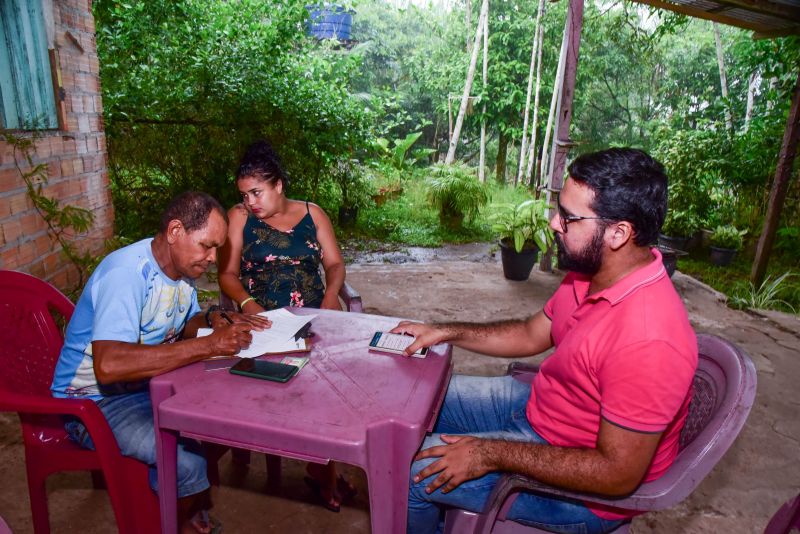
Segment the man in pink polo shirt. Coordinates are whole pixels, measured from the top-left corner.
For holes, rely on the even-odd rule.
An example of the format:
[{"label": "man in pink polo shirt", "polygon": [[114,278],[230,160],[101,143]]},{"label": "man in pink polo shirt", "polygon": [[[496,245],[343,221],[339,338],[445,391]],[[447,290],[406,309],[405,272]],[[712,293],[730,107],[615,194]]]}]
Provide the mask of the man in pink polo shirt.
[{"label": "man in pink polo shirt", "polygon": [[[410,333],[418,338],[406,351],[445,342],[496,357],[527,357],[555,347],[530,386],[507,377],[453,376],[436,427],[423,445],[412,467],[408,517],[408,532],[436,532],[443,505],[481,511],[501,472],[519,472],[554,486],[610,496],[628,495],[642,483],[660,477],[676,457],[680,431],[686,416],[697,359],[696,339],[683,305],[663,267],[660,253],[649,245],[655,242],[666,212],[667,178],[661,165],[641,150],[617,148],[580,156],[569,166],[569,178],[559,196],[558,210],[549,224],[556,234],[559,267],[569,272],[542,310],[527,319],[481,324],[457,323],[426,325],[404,321],[392,331]],[[526,493],[519,496],[509,513],[509,518],[548,530],[567,533],[604,533],[632,517],[636,512]]]}]

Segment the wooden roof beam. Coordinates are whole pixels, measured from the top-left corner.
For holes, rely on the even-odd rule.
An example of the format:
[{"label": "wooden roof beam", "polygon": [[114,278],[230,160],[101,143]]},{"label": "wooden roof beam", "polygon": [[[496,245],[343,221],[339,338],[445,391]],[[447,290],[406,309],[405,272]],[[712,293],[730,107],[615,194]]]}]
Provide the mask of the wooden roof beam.
[{"label": "wooden roof beam", "polygon": [[800,35],[800,25],[787,28],[768,30],[766,31],[754,32],[752,37],[756,40],[763,39],[770,39],[779,37],[783,37],[793,35]]},{"label": "wooden roof beam", "polygon": [[733,26],[752,31],[758,34],[767,34],[775,30],[771,28],[760,24],[754,23],[717,13],[712,13],[688,6],[676,4],[660,0],[634,0],[639,3],[646,4],[657,8],[664,9],[689,16]]},{"label": "wooden roof beam", "polygon": [[783,20],[788,20],[800,22],[800,7],[791,7],[784,5],[762,0],[714,0],[716,3],[745,10],[756,13],[776,17]]}]

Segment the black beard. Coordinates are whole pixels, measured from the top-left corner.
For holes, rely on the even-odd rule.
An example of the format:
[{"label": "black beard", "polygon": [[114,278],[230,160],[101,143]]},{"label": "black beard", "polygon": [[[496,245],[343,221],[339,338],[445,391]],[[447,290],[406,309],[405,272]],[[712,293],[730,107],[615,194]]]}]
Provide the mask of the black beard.
[{"label": "black beard", "polygon": [[566,248],[559,234],[554,235],[557,247],[558,268],[562,270],[570,271],[590,276],[594,275],[599,271],[602,264],[603,250],[603,240],[605,229],[604,225],[599,225],[595,234],[591,242],[575,254],[570,253]]}]

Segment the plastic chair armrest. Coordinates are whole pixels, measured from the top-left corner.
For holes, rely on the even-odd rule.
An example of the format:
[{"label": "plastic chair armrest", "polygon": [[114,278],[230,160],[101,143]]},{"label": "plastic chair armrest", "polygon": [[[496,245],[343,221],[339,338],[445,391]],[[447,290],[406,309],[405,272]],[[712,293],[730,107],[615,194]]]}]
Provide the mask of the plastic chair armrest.
[{"label": "plastic chair armrest", "polygon": [[17,412],[21,414],[62,415],[70,415],[79,419],[87,429],[96,445],[102,442],[106,451],[109,443],[113,443],[116,456],[120,454],[115,438],[103,414],[97,406],[95,402],[89,399],[70,399],[23,395],[5,392],[0,397],[0,410]]},{"label": "plastic chair armrest", "polygon": [[343,301],[348,311],[357,313],[361,313],[363,310],[362,300],[360,294],[351,286],[346,282],[345,282],[339,292],[339,296]]}]

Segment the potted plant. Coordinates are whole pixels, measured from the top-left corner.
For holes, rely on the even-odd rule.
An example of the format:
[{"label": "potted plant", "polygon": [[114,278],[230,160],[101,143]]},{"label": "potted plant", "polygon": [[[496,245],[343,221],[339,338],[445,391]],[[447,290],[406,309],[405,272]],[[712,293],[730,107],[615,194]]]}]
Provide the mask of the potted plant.
[{"label": "potted plant", "polygon": [[721,225],[716,228],[710,238],[710,259],[715,265],[722,266],[729,265],[735,257],[738,251],[742,249],[743,243],[743,237],[747,230],[740,231],[734,225]]},{"label": "potted plant", "polygon": [[670,210],[666,217],[659,236],[659,244],[677,250],[686,251],[689,240],[700,226],[700,221],[696,214],[689,210]]},{"label": "potted plant", "polygon": [[544,199],[529,199],[516,204],[503,204],[494,206],[493,212],[488,217],[492,230],[496,232],[500,240],[501,256],[504,275],[507,279],[520,281],[527,280],[532,269],[538,258],[539,250],[546,250],[552,244],[553,234],[549,227],[549,220],[546,215],[547,203]]}]

